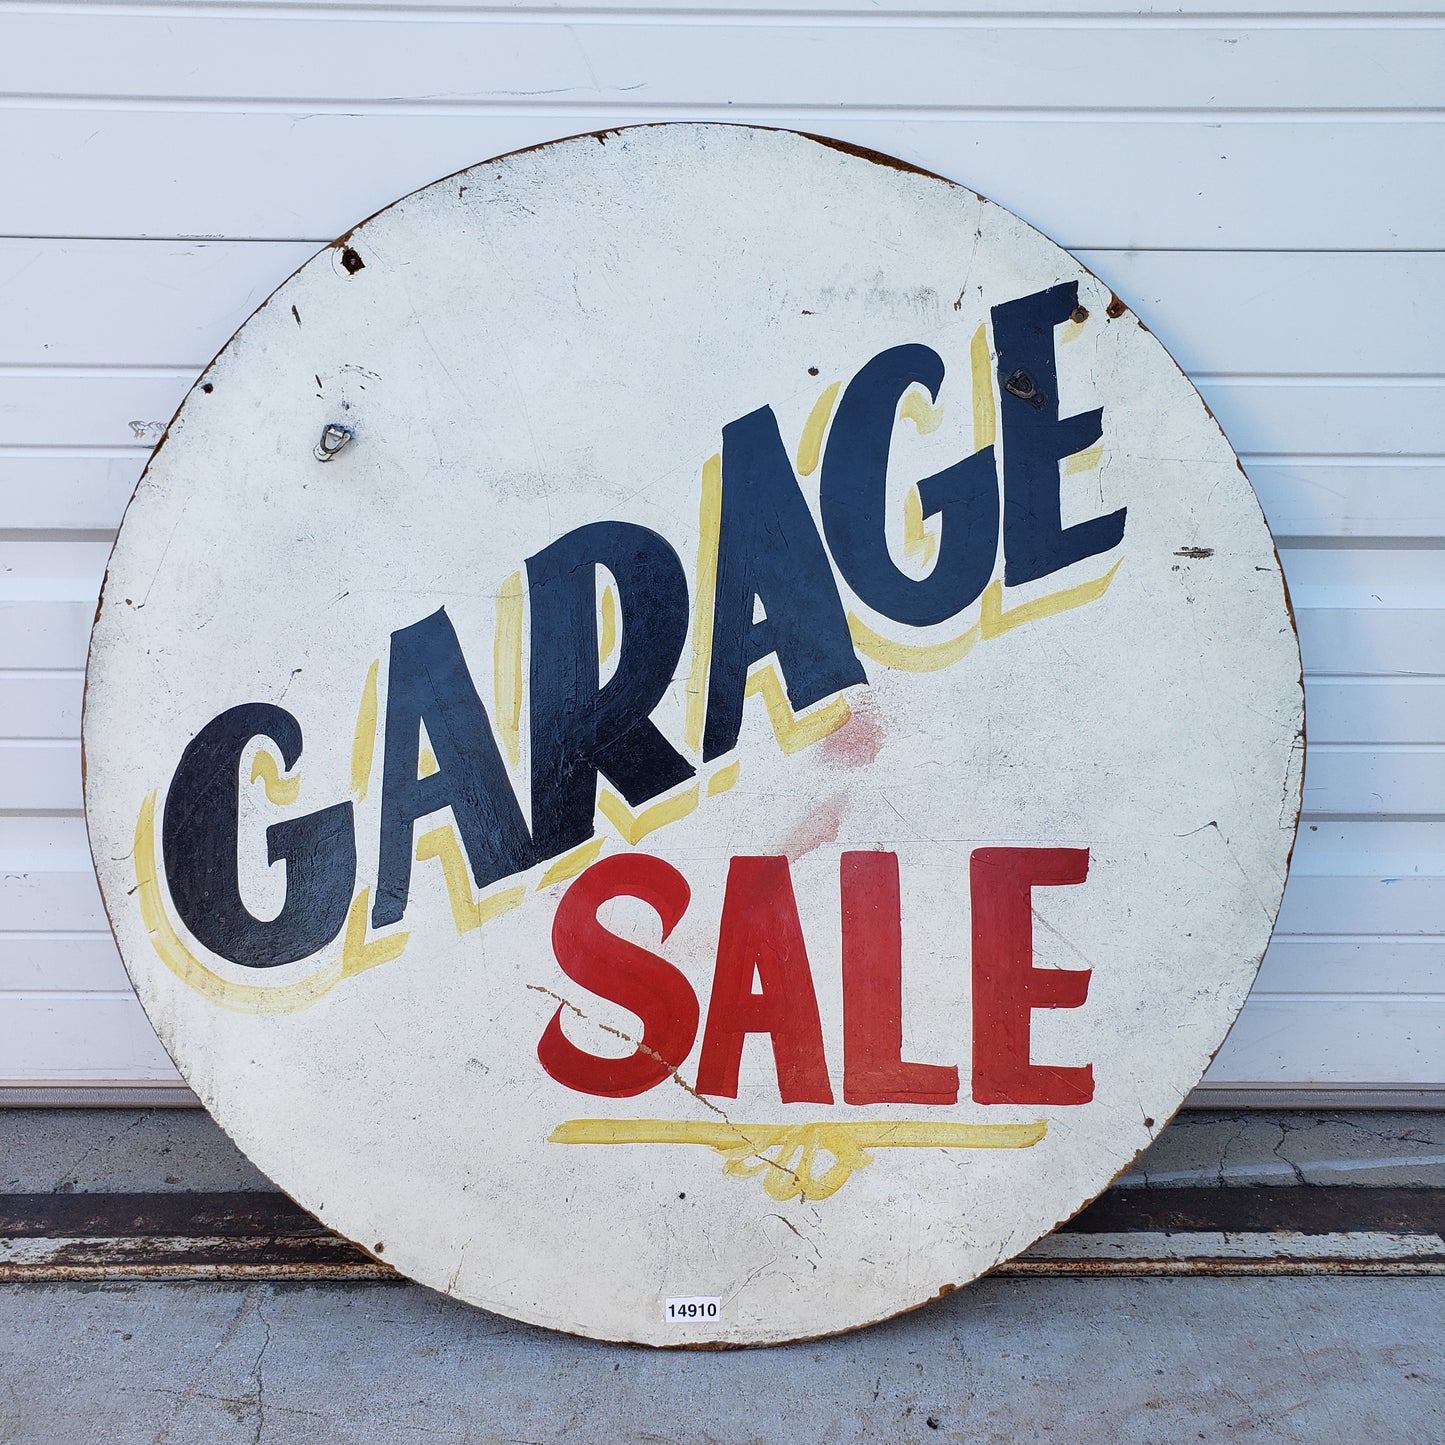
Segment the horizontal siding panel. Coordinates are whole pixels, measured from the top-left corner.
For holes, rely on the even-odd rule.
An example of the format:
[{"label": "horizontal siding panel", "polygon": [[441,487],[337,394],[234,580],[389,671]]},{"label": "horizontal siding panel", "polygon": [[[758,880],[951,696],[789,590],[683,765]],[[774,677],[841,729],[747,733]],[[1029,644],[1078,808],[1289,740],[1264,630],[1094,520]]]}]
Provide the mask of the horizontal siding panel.
[{"label": "horizontal siding panel", "polygon": [[0,921],[7,933],[74,933],[109,932],[109,927],[92,866],[84,821],[80,816],[19,816],[0,813]]},{"label": "horizontal siding panel", "polygon": [[42,1079],[56,1082],[99,1080],[130,1081],[173,1080],[178,1077],[133,994],[104,996],[11,996],[0,999],[0,1083],[11,1084]]},{"label": "horizontal siding panel", "polygon": [[1445,937],[1445,823],[1432,820],[1383,819],[1362,821],[1305,822],[1301,825],[1275,934],[1276,939],[1321,936],[1332,938]]},{"label": "horizontal siding panel", "polygon": [[[1372,253],[1133,251],[1082,251],[1079,257],[1107,282],[1155,332],[1187,372],[1380,374],[1399,377],[1413,372],[1436,373],[1445,368],[1439,340],[1418,323],[1420,316],[1445,314],[1445,252]],[[1340,308],[1320,302],[1322,296],[1341,298],[1342,306],[1366,309],[1358,324],[1342,324]]]},{"label": "horizontal siding panel", "polygon": [[[1439,339],[1417,322],[1421,315],[1445,314],[1445,253],[1332,254],[1090,250],[1078,257],[1127,301],[1190,373],[1390,375],[1441,370]],[[8,319],[0,340],[0,365],[172,367],[198,372],[281,281],[316,253],[311,243],[40,240],[0,239],[0,305]],[[1318,304],[1320,295],[1368,298],[1370,325],[1341,327],[1336,309]]]},{"label": "horizontal siding panel", "polygon": [[[1282,933],[1395,933],[1436,936],[1445,920],[1445,876],[1407,871],[1392,877],[1380,877],[1378,872],[1365,877],[1302,873],[1291,873],[1277,927]],[[1410,860],[1409,868],[1439,867],[1439,857],[1428,860]]]},{"label": "horizontal siding panel", "polygon": [[1263,460],[1246,455],[1244,465],[1276,537],[1379,538],[1445,538],[1445,463],[1351,459]]},{"label": "horizontal siding panel", "polygon": [[1317,676],[1374,674],[1382,677],[1427,675],[1439,676],[1445,667],[1445,611],[1434,609],[1392,609],[1308,608],[1294,599],[1305,672]]},{"label": "horizontal siding panel", "polygon": [[1238,452],[1253,454],[1312,452],[1349,455],[1429,454],[1445,456],[1445,385],[1433,380],[1360,384],[1319,377],[1285,381],[1278,378],[1230,379],[1196,377],[1198,388]]},{"label": "horizontal siding panel", "polygon": [[[807,128],[891,154],[976,188],[1072,249],[1434,250],[1440,229],[1431,206],[1403,202],[1439,171],[1441,126],[1429,120],[1198,121],[1108,120],[1088,116],[993,121],[884,114],[863,118],[838,112],[758,111],[745,118],[756,123]],[[0,153],[7,157],[7,183],[0,197],[0,236],[237,238],[326,242],[418,186],[487,158],[566,135],[663,117],[621,104],[562,112],[538,107],[500,116],[378,114],[228,113],[209,110],[0,109]],[[690,105],[685,114],[706,119],[706,110]],[[1083,184],[1083,177],[1107,177],[1107,184]],[[1348,204],[1342,204],[1342,177],[1348,177]]]},{"label": "horizontal siding panel", "polygon": [[0,808],[7,812],[78,810],[83,808],[79,742],[48,741],[0,741]]},{"label": "horizontal siding panel", "polygon": [[[0,531],[27,530],[53,531],[64,530],[115,532],[149,456],[149,449],[136,448],[103,455],[84,454],[38,455],[0,452]],[[6,384],[0,378],[0,391]]]},{"label": "horizontal siding panel", "polygon": [[0,933],[0,995],[22,991],[90,993],[97,992],[130,992],[131,985],[110,933],[67,933],[45,934]]},{"label": "horizontal siding panel", "polygon": [[1256,995],[1445,994],[1445,937],[1425,938],[1318,939],[1278,936],[1270,944],[1254,987]]},{"label": "horizontal siding panel", "polygon": [[[1445,454],[1445,384],[1375,385],[1325,379],[1294,383],[1215,377],[1198,379],[1200,389],[1237,451],[1251,454],[1316,452]],[[196,378],[188,368],[176,374],[128,373],[61,375],[42,372],[5,377],[0,392],[0,447],[29,448],[48,446],[114,448],[157,440]],[[315,442],[307,437],[307,452]]]},{"label": "horizontal siding panel", "polygon": [[87,931],[108,928],[108,922],[93,873],[84,862],[74,861],[64,868],[43,868],[34,863],[8,865],[0,875],[0,913],[8,927],[21,931]]},{"label": "horizontal siding panel", "polygon": [[[1364,934],[1436,935],[1445,919],[1445,877],[1407,871],[1395,876],[1337,876],[1291,873],[1276,928],[1286,934]],[[1438,868],[1442,859],[1423,860]],[[1410,868],[1420,868],[1421,860],[1411,860]]]},{"label": "horizontal siding panel", "polygon": [[[1144,26],[943,26],[917,22],[889,27],[770,23],[681,24],[635,17],[621,25],[578,16],[562,27],[549,18],[524,23],[497,17],[484,24],[353,13],[342,26],[329,17],[211,16],[196,10],[159,16],[98,11],[80,14],[11,12],[0,69],[0,89],[29,97],[175,98],[344,104],[348,109],[410,96],[448,104],[505,103],[540,96],[594,104],[621,99],[635,106],[889,106],[897,104],[903,76],[911,106],[1014,110],[1118,107],[1180,109],[1398,109],[1439,106],[1445,32],[1431,29],[1308,27],[1257,29],[1241,23],[1176,30]],[[1103,95],[1102,76],[1127,78]],[[879,45],[887,45],[889,64],[879,64]]]},{"label": "horizontal siding panel", "polygon": [[28,594],[90,599],[95,596],[113,543],[109,535],[98,538],[63,533],[58,536],[36,539],[0,538],[0,597],[22,597]]},{"label": "horizontal siding panel", "polygon": [[196,379],[188,369],[184,375],[169,376],[120,372],[97,376],[67,376],[43,373],[0,378],[0,445],[24,448],[53,445],[116,448],[142,440],[153,446]]},{"label": "horizontal siding panel", "polygon": [[[0,673],[0,739],[78,739],[80,732],[84,678],[78,673]],[[5,805],[0,794],[0,807]]]},{"label": "horizontal siding panel", "polygon": [[[1316,743],[1445,744],[1445,683],[1430,681],[1405,683],[1364,679],[1349,682],[1317,677],[1306,681],[1306,728],[1311,750]],[[1445,658],[1440,663],[1445,672]]]},{"label": "horizontal siding panel", "polygon": [[1416,814],[1445,816],[1445,746],[1398,748],[1345,748],[1324,744],[1308,749],[1303,791],[1303,803],[1305,814],[1352,815],[1399,815]]},{"label": "horizontal siding panel", "polygon": [[276,287],[319,249],[311,243],[11,240],[0,241],[0,304],[9,320],[0,340],[0,365],[111,365],[185,368],[197,373]]},{"label": "horizontal siding panel", "polygon": [[0,601],[0,669],[32,669],[71,670],[84,669],[91,626],[96,608],[94,600]]},{"label": "horizontal siding panel", "polygon": [[1445,605],[1445,559],[1440,548],[1382,543],[1362,542],[1357,545],[1339,546],[1288,543],[1280,547],[1280,555],[1296,599],[1307,605],[1326,605],[1329,599],[1340,605],[1354,599],[1364,605],[1371,601],[1376,605]]},{"label": "horizontal siding panel", "polygon": [[1341,1088],[1370,1085],[1420,1086],[1440,1082],[1445,1049],[1445,998],[1399,1000],[1278,998],[1251,996],[1204,1081],[1208,1085],[1245,1085]]}]

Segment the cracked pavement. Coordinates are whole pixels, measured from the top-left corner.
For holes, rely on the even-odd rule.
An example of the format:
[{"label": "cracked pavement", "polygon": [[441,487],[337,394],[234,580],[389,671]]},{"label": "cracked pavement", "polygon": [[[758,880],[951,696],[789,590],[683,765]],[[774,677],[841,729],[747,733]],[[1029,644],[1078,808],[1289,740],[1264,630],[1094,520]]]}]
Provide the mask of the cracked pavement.
[{"label": "cracked pavement", "polygon": [[749,1445],[802,1442],[1136,1442],[1140,1445],[1246,1436],[1265,1441],[1421,1445],[1445,1437],[1445,1371],[1437,1344],[1445,1307],[1445,1279],[1189,1279],[983,1280],[902,1318],[833,1339],[778,1348],[714,1352],[657,1352],[566,1337],[512,1323],[412,1285],[13,1285],[0,1288],[0,1440],[18,1445],[447,1445],[529,1442]]}]

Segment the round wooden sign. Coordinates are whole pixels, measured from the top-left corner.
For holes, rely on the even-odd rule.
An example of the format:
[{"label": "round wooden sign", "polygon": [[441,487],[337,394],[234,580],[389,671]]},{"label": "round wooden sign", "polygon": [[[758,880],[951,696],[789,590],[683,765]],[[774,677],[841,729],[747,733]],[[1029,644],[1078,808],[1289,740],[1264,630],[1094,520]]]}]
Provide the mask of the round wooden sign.
[{"label": "round wooden sign", "polygon": [[775,1342],[843,1330],[914,1306],[1014,1255],[1080,1208],[1137,1155],[1198,1080],[1246,995],[1276,916],[1296,824],[1303,740],[1299,657],[1278,562],[1252,490],[1203,402],[1144,325],[1072,256],[974,192],[878,156],[794,132],[680,123],[570,139],[482,164],[400,200],[315,257],[251,318],[188,395],[131,502],[112,560],[92,643],[84,730],[89,830],[105,901],[139,997],[186,1080],[247,1155],[319,1218],[420,1282],[511,1316],[571,1332],[655,1344]]}]

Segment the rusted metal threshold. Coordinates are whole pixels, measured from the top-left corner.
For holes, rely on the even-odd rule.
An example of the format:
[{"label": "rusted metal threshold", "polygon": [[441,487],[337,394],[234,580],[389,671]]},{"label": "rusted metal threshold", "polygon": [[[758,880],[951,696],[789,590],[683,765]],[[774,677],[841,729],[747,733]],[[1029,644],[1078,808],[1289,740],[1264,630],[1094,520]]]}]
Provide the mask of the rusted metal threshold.
[{"label": "rusted metal threshold", "polygon": [[1445,1188],[1306,1186],[1115,1188],[1060,1229],[996,1272],[1005,1275],[1178,1275],[1445,1274]]},{"label": "rusted metal threshold", "polygon": [[320,1280],[388,1280],[400,1278],[392,1268],[331,1231],[282,1194],[266,1192],[0,1194],[0,1281],[275,1279]]},{"label": "rusted metal threshold", "polygon": [[[1350,1186],[1258,1186],[1234,1188],[1115,1188],[998,1273],[1006,1275],[1339,1274],[1445,1274],[1445,1189]],[[400,1279],[389,1265],[332,1232],[283,1195],[268,1192],[0,1194],[0,1281],[264,1279],[382,1281]]]}]

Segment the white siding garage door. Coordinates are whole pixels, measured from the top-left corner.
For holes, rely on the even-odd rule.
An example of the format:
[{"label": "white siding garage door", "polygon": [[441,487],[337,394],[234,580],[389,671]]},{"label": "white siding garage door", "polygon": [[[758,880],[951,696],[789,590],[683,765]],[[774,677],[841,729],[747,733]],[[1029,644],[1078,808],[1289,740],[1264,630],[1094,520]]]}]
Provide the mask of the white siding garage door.
[{"label": "white siding garage door", "polygon": [[1392,0],[1388,19],[1346,0],[1190,0],[1159,6],[1033,0],[966,11],[854,0],[534,5],[283,3],[72,3],[0,4],[0,894],[0,1084],[174,1081],[111,945],[85,846],[77,737],[87,632],[113,532],[147,453],[194,375],[269,291],[320,245],[408,190],[479,159],[562,135],[653,119],[728,119],[817,131],[902,157],[983,191],[1082,256],[1164,340],[1215,409],[1253,478],[1279,542],[1297,610],[1308,685],[1306,812],[1278,930],[1257,987],[1207,1082],[1217,1090],[1445,1088],[1445,254],[1439,249],[1445,184],[1445,10],[1416,0]]}]

